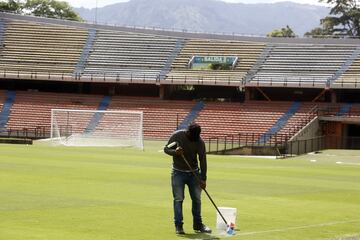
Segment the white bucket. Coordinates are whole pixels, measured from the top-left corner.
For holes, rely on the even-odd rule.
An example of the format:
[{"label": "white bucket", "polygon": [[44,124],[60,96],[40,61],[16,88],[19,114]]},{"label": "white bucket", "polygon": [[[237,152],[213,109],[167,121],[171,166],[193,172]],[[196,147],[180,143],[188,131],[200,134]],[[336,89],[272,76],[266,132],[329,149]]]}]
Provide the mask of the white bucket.
[{"label": "white bucket", "polygon": [[[224,207],[219,207],[218,209],[226,220],[228,224],[232,223],[235,224],[236,218],[237,209],[236,208]],[[227,230],[227,227],[225,223],[218,212],[216,212],[217,214],[216,225],[216,229],[221,230]]]}]

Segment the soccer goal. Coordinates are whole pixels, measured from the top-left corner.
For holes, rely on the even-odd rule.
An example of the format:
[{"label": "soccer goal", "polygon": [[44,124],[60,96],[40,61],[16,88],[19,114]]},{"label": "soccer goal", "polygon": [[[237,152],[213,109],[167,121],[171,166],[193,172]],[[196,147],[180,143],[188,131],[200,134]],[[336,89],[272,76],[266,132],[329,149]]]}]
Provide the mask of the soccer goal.
[{"label": "soccer goal", "polygon": [[51,130],[50,139],[52,143],[61,145],[72,146],[102,146],[125,147],[129,147],[133,146],[138,148],[143,149],[143,113],[139,111],[115,111],[93,110],[54,109],[51,109]]}]

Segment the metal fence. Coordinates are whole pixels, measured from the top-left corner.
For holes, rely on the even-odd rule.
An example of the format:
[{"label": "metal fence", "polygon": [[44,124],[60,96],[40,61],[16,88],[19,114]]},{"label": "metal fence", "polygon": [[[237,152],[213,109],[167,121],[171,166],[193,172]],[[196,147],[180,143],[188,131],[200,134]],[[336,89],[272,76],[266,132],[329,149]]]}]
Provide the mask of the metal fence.
[{"label": "metal fence", "polygon": [[319,151],[326,149],[360,149],[360,137],[353,137],[331,136],[320,136],[322,137],[317,137],[309,139],[292,141],[287,142],[284,149],[284,152],[280,153],[284,156],[289,156],[305,154],[310,152],[314,152]]},{"label": "metal fence", "polygon": [[[262,151],[266,153],[272,152],[279,156],[285,157],[306,154],[306,153],[320,151],[326,149],[360,149],[360,137],[352,137],[330,136],[323,136],[301,140],[290,141],[289,135],[274,135],[268,136],[259,134],[247,133],[239,133],[241,134],[209,138],[205,141],[206,143],[207,152],[213,154],[227,154],[232,151],[240,149],[249,148],[260,149],[258,148],[271,149],[274,151]],[[262,139],[267,139],[266,141],[262,141]]]},{"label": "metal fence", "polygon": [[10,129],[1,129],[0,132],[0,137],[15,138],[35,139],[39,139],[48,138],[50,134],[50,127],[36,127],[32,128],[28,128],[14,129],[8,128]]},{"label": "metal fence", "polygon": [[218,137],[210,137],[205,140],[207,152],[210,153],[222,153],[231,150],[238,149],[244,147],[273,147],[282,146],[288,141],[289,137],[288,135],[280,134],[270,134],[248,133],[239,133],[237,134]]}]

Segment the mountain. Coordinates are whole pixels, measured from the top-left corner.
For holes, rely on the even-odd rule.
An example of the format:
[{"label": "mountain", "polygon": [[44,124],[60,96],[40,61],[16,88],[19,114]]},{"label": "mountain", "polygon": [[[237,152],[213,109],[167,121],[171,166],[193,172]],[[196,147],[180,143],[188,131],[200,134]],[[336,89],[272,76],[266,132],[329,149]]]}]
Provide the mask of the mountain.
[{"label": "mountain", "polygon": [[97,22],[123,26],[154,27],[170,29],[206,32],[228,33],[232,33],[252,35],[265,35],[275,29],[281,28],[289,25],[297,35],[301,36],[315,27],[319,26],[320,19],[329,14],[329,10],[327,7],[289,2],[283,2],[268,4],[256,4],[228,3],[216,0],[129,0],[131,1],[109,5],[98,9],[75,8],[75,11],[79,13],[85,20],[92,22],[95,20],[95,14],[97,11]]}]

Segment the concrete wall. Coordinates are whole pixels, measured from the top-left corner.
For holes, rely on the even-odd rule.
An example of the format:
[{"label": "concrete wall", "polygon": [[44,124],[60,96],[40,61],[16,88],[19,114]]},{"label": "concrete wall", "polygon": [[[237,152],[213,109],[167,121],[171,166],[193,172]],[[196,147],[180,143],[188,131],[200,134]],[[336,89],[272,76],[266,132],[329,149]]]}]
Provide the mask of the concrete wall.
[{"label": "concrete wall", "polygon": [[291,141],[302,140],[314,138],[322,134],[320,134],[320,128],[319,119],[316,117],[310,122],[302,129],[295,135],[291,138]]}]

